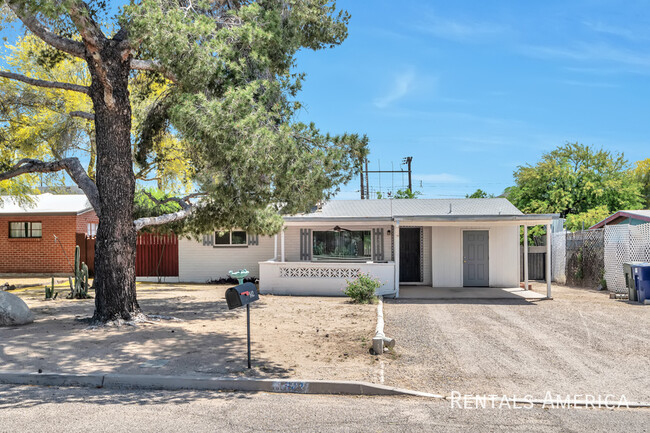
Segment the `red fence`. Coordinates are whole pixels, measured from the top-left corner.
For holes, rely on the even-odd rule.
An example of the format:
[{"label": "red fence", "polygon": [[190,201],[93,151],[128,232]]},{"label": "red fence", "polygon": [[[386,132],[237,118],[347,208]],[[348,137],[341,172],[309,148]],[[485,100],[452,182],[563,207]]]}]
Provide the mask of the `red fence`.
[{"label": "red fence", "polygon": [[150,234],[147,233],[143,234],[139,234],[137,239],[136,262],[136,275],[143,277],[172,276],[178,276],[178,238],[174,235],[168,235]]},{"label": "red fence", "polygon": [[[174,276],[178,276],[178,238],[174,235],[146,234],[139,234],[137,239],[136,260],[136,276],[141,277]],[[81,261],[85,262],[89,269],[90,273],[94,275],[94,265],[95,237],[89,237],[82,233],[77,233],[76,238],[77,243],[80,247],[81,257]]]}]

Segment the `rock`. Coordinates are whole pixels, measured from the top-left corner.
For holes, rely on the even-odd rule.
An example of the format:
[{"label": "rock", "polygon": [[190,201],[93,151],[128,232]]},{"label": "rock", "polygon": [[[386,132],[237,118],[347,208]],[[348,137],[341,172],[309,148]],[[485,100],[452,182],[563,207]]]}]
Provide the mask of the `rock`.
[{"label": "rock", "polygon": [[28,324],[34,321],[33,315],[29,308],[24,301],[15,295],[4,291],[0,291],[0,326],[11,326]]}]

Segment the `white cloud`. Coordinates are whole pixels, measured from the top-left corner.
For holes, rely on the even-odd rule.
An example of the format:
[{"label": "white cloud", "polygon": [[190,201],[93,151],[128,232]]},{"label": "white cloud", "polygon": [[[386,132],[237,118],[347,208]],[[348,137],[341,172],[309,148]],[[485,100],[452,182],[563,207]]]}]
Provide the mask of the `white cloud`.
[{"label": "white cloud", "polygon": [[469,183],[470,180],[461,176],[456,175],[447,173],[432,173],[430,174],[414,174],[413,176],[414,180],[418,182],[420,181],[425,182],[450,184]]},{"label": "white cloud", "polygon": [[468,20],[464,21],[460,20],[444,18],[432,13],[427,13],[422,21],[416,25],[416,29],[422,32],[446,39],[463,42],[484,42],[488,39],[496,36],[500,36],[508,32],[508,28],[502,25],[486,22],[480,22],[472,20]]},{"label": "white cloud", "polygon": [[385,95],[374,100],[374,105],[379,108],[386,108],[392,103],[402,98],[411,92],[413,88],[415,79],[415,74],[413,70],[409,70],[400,74],[396,77],[392,87],[388,91]]}]

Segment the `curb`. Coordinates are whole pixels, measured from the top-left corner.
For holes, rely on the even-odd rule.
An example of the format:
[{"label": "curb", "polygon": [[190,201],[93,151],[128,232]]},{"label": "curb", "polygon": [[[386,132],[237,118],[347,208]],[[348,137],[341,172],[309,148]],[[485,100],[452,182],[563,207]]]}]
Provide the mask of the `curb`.
[{"label": "curb", "polygon": [[97,373],[93,374],[41,373],[15,371],[17,372],[0,372],[0,384],[50,386],[63,386],[107,388],[157,389],[162,390],[213,390],[282,393],[311,394],[326,394],[380,396],[411,396],[444,399],[444,396],[374,384],[366,382],[348,381],[265,379],[245,379],[210,377],[147,375],[110,374]]}]

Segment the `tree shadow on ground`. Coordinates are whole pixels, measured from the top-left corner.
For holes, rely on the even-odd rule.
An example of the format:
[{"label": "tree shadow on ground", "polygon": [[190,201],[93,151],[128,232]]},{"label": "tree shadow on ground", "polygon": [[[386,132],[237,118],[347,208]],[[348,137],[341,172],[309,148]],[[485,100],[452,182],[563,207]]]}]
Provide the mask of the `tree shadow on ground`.
[{"label": "tree shadow on ground", "polygon": [[[262,377],[285,378],[293,374],[291,368],[273,360],[273,354],[266,351],[262,342],[256,341],[254,328],[252,334],[253,370],[246,369],[246,309],[228,310],[224,300],[207,301],[172,298],[141,299],[140,303],[143,311],[150,315],[169,316],[175,320],[158,320],[133,326],[111,326],[94,328],[76,318],[86,318],[93,310],[93,300],[42,302],[31,309],[37,318],[33,324],[19,327],[0,328],[0,368],[4,370],[37,371],[50,372],[149,374],[236,377]],[[261,302],[252,305],[251,314],[259,321],[266,306]]]}]

